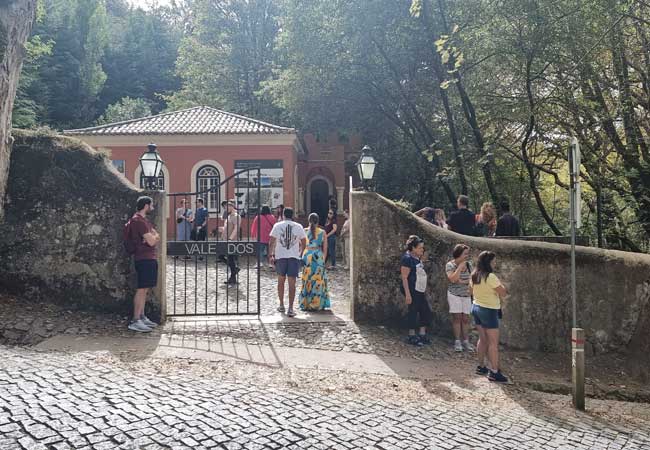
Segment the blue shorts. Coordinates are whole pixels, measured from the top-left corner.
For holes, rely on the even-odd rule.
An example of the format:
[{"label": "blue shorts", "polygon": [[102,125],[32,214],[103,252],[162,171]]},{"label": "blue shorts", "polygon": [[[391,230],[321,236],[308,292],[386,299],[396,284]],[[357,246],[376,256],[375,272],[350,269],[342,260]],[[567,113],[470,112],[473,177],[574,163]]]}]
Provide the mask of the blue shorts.
[{"label": "blue shorts", "polygon": [[298,276],[301,260],[294,258],[283,258],[275,261],[275,265],[276,271],[279,276],[286,276],[295,278]]},{"label": "blue shorts", "polygon": [[498,319],[499,310],[497,309],[488,308],[473,304],[472,309],[472,315],[474,319],[475,325],[480,326],[486,329],[499,329],[499,317]]},{"label": "blue shorts", "polygon": [[134,262],[137,278],[137,289],[150,288],[157,286],[158,264],[157,260],[138,260]]}]

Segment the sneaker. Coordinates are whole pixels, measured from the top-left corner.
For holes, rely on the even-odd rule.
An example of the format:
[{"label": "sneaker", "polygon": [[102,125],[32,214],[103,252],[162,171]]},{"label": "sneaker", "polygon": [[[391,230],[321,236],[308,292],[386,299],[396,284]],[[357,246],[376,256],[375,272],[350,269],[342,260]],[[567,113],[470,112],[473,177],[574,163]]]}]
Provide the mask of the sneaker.
[{"label": "sneaker", "polygon": [[159,325],[149,319],[144,315],[142,315],[140,319],[147,327],[152,328],[152,329],[157,327]]},{"label": "sneaker", "polygon": [[408,344],[413,345],[417,347],[421,347],[424,345],[421,341],[419,337],[414,335],[410,335],[408,338]]},{"label": "sneaker", "polygon": [[469,352],[475,352],[475,347],[468,341],[463,341],[462,344],[465,350]]},{"label": "sneaker", "polygon": [[488,380],[492,382],[503,383],[508,383],[508,378],[503,375],[500,370],[496,372],[490,370],[488,377]]},{"label": "sneaker", "polygon": [[431,339],[426,335],[419,335],[419,339],[422,344],[425,345],[431,345],[432,343]]},{"label": "sneaker", "polygon": [[296,315],[296,314],[293,309],[289,309],[287,313],[287,316],[290,317],[295,317]]},{"label": "sneaker", "polygon": [[476,369],[476,373],[477,375],[481,375],[483,376],[488,374],[489,372],[488,368],[484,366],[480,366],[479,364]]},{"label": "sneaker", "polygon": [[153,331],[152,330],[152,329],[144,324],[142,320],[137,320],[129,323],[128,328],[128,329],[133,331],[145,333]]},{"label": "sneaker", "polygon": [[462,352],[463,350],[463,346],[461,342],[462,341],[455,341],[454,348],[455,351],[458,352]]},{"label": "sneaker", "polygon": [[285,307],[283,306],[279,306],[277,309],[278,312],[281,313],[285,313]]}]

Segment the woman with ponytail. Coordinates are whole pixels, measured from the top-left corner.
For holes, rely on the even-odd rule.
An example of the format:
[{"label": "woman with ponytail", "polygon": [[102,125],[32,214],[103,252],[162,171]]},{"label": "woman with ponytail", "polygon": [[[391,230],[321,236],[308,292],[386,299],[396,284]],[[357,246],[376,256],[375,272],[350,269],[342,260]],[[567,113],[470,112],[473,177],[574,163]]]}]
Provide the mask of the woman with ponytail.
[{"label": "woman with ponytail", "polygon": [[[470,279],[470,293],[473,297],[472,313],[479,335],[479,340],[477,346],[478,360],[477,375],[488,375],[488,379],[494,382],[507,383],[509,379],[501,373],[499,365],[499,355],[498,351],[499,337],[499,324],[501,304],[501,298],[505,297],[507,293],[499,278],[494,273],[494,262],[496,258],[495,252],[484,251],[479,254],[476,268],[472,272]],[[486,357],[491,366],[490,370],[485,366]]]},{"label": "woman with ponytail", "polygon": [[325,265],[328,249],[328,244],[325,231],[318,227],[319,217],[317,213],[311,213],[308,218],[309,222],[309,227],[305,229],[307,236],[308,242],[303,254],[302,259],[304,267],[302,273],[302,289],[300,295],[300,309],[306,311],[316,311],[331,307]]}]

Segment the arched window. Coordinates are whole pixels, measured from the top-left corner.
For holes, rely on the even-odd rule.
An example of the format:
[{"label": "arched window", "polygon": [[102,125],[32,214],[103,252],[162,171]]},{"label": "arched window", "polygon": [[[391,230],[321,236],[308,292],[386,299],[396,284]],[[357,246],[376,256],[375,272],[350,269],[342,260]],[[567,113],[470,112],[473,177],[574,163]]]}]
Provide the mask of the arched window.
[{"label": "arched window", "polygon": [[220,182],[220,177],[218,169],[211,165],[205,165],[198,169],[196,177],[196,192],[202,192],[212,188],[212,191],[208,193],[199,195],[203,196],[206,203],[205,206],[209,210],[214,210],[218,211],[220,206],[220,194],[219,190]]},{"label": "arched window", "polygon": [[[165,190],[165,181],[164,174],[163,170],[161,170],[159,175],[156,180],[156,189],[154,190]],[[141,170],[140,172],[140,188],[142,188],[143,189],[147,187],[146,179],[143,172]]]}]

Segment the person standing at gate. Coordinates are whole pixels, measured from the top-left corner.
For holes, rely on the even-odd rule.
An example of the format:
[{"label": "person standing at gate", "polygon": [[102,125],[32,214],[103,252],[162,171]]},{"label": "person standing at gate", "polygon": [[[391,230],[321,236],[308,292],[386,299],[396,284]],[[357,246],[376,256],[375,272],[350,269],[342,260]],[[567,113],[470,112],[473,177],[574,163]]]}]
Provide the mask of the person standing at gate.
[{"label": "person standing at gate", "polygon": [[149,290],[157,285],[158,267],[156,247],[160,240],[160,236],[146,217],[154,208],[152,198],[147,196],[137,198],[136,212],[125,226],[124,235],[124,242],[127,252],[133,255],[137,279],[137,287],[133,302],[133,317],[128,326],[129,330],[140,332],[149,332],[158,325],[146,317],[144,312],[147,294]]},{"label": "person standing at gate", "polygon": [[334,210],[330,209],[328,212],[327,221],[326,220],[325,230],[328,243],[328,249],[327,256],[331,262],[330,269],[336,270],[336,243],[337,237],[336,233],[338,228],[336,215]]},{"label": "person standing at gate", "polygon": [[176,211],[177,230],[176,235],[176,241],[186,241],[190,240],[191,233],[192,227],[192,218],[193,214],[191,209],[186,207],[186,199],[182,198],[180,201],[180,207]]},{"label": "person standing at gate", "polygon": [[281,204],[276,207],[275,212],[276,223],[281,221],[284,220],[284,216],[283,212],[285,208],[283,204]]},{"label": "person standing at gate", "polygon": [[[223,237],[226,241],[238,241],[240,232],[241,218],[237,212],[234,200],[228,200],[227,207],[228,215],[223,226],[220,231]],[[233,254],[227,254],[227,264],[230,272],[229,277],[224,283],[230,285],[237,284],[237,274],[240,270],[237,266],[237,255]]]},{"label": "person standing at gate", "polygon": [[349,213],[345,209],[343,215],[345,220],[342,226],[340,235],[341,239],[341,243],[343,248],[343,253],[345,268],[350,267],[350,226]]},{"label": "person standing at gate", "polygon": [[[261,214],[255,217],[251,226],[250,235],[253,239],[257,239],[258,225],[260,230],[259,243],[260,241],[260,260],[264,263],[267,258],[268,252],[268,245],[271,231],[276,222],[275,218],[271,213],[270,207],[267,205],[263,205],[261,209]],[[269,261],[269,267],[272,267]]]},{"label": "person standing at gate", "polygon": [[300,309],[306,311],[319,311],[330,307],[330,302],[327,275],[325,267],[325,261],[328,250],[328,244],[325,231],[318,227],[319,217],[317,213],[311,213],[308,218],[309,222],[309,227],[305,230],[307,236],[308,242],[302,256],[303,269],[302,276],[302,287],[300,295]]},{"label": "person standing at gate", "polygon": [[287,317],[295,317],[293,306],[295,298],[296,282],[300,266],[301,256],[306,246],[307,241],[307,237],[301,224],[293,221],[293,209],[289,208],[285,208],[283,214],[285,220],[275,224],[272,229],[270,235],[269,250],[271,260],[275,265],[278,276],[278,291],[279,303],[278,312],[285,313],[284,298],[284,291],[285,281],[288,281],[289,289],[289,307],[287,311]]},{"label": "person standing at gate", "polygon": [[207,223],[209,214],[208,209],[204,207],[204,200],[201,198],[197,198],[196,203],[196,210],[193,222],[192,236],[192,240],[199,241],[203,241],[207,240],[207,229],[208,223]]}]

